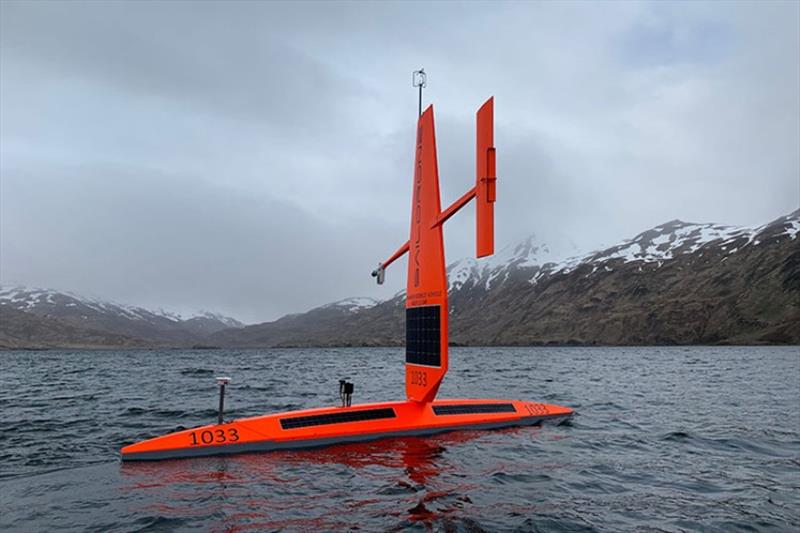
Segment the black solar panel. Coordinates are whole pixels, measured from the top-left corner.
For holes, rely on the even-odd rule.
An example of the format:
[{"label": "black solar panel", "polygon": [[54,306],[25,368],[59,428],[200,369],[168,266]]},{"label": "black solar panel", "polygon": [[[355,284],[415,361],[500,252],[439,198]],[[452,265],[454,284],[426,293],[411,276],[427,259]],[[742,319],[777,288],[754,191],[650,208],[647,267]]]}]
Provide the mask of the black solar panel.
[{"label": "black solar panel", "polygon": [[436,405],[432,407],[436,415],[454,415],[469,414],[492,413],[512,413],[516,412],[514,405],[510,403],[494,403],[490,404],[452,405]]},{"label": "black solar panel", "polygon": [[441,318],[439,305],[406,308],[406,363],[432,366],[441,366]]},{"label": "black solar panel", "polygon": [[353,422],[382,419],[395,418],[396,416],[395,411],[391,408],[383,408],[381,409],[374,409],[342,412],[280,419],[281,426],[284,430],[304,427]]}]

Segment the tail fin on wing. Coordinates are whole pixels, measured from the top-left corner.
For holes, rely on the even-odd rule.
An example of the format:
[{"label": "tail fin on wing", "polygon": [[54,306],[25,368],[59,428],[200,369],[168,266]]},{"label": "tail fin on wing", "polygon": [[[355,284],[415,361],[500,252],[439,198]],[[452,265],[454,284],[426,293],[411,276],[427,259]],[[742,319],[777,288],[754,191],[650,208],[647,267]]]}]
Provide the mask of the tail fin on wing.
[{"label": "tail fin on wing", "polygon": [[493,97],[486,101],[476,114],[477,124],[476,149],[476,254],[478,258],[492,255],[494,251],[494,203],[496,199],[496,171],[495,152],[493,134]]}]

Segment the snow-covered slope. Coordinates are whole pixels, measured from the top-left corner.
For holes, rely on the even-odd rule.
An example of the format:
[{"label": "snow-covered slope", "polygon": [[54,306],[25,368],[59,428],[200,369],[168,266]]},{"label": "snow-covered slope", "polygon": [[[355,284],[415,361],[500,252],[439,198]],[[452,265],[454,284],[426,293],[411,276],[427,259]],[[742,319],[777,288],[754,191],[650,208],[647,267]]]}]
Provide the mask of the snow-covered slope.
[{"label": "snow-covered slope", "polygon": [[153,312],[137,307],[122,305],[87,297],[80,296],[67,292],[62,292],[50,289],[19,286],[0,286],[0,305],[6,306],[22,311],[39,314],[48,313],[56,313],[59,308],[81,310],[90,310],[101,313],[107,313],[134,320],[151,320],[156,317],[176,322],[180,322],[180,317],[161,311]]},{"label": "snow-covered slope", "polygon": [[542,265],[563,259],[563,255],[553,252],[547,244],[539,241],[533,233],[521,242],[505,246],[493,255],[484,259],[465,258],[451,263],[448,267],[448,275],[449,289],[455,291],[480,285],[486,290],[504,282],[513,271],[523,269],[533,269],[538,270]]},{"label": "snow-covered slope", "polygon": [[[800,337],[800,210],[763,226],[751,228],[674,221],[662,224],[605,249],[565,259],[532,237],[500,250],[493,258],[458,260],[449,265],[449,294],[450,342],[460,345],[543,345],[744,344],[797,344]],[[401,291],[386,302],[360,307],[347,300],[271,322],[223,332],[214,337],[215,345],[234,347],[297,346],[371,346],[404,345],[405,294]]]},{"label": "snow-covered slope", "polygon": [[188,318],[181,319],[185,321],[196,319],[201,319],[216,322],[226,327],[235,328],[243,327],[245,325],[234,318],[218,313],[207,311],[201,311],[192,315]]},{"label": "snow-covered slope", "polygon": [[566,258],[552,252],[547,244],[539,243],[534,235],[516,244],[505,247],[491,257],[484,260],[466,258],[451,263],[448,267],[449,289],[456,292],[480,287],[485,290],[496,288],[508,280],[509,276],[516,274],[525,275],[532,284],[549,275],[569,273],[583,265],[591,264],[594,271],[601,268],[607,271],[613,269],[616,264],[637,262],[661,264],[682,255],[696,253],[712,247],[727,255],[735,253],[748,246],[757,246],[766,239],[779,238],[797,239],[800,232],[800,209],[767,224],[756,227],[740,227],[706,223],[692,223],[675,220],[662,224],[608,248]]},{"label": "snow-covered slope", "polygon": [[209,334],[227,328],[244,326],[238,320],[215,313],[203,312],[186,316],[163,310],[150,310],[140,307],[121,304],[50,289],[15,286],[0,286],[0,306],[42,317],[59,319],[69,324],[146,339],[153,339],[165,342],[190,342],[193,336]]},{"label": "snow-covered slope", "polygon": [[181,327],[199,335],[209,335],[221,330],[229,328],[239,328],[244,327],[244,324],[233,318],[217,313],[206,311],[202,311],[192,315],[188,318],[182,318],[179,314]]},{"label": "snow-covered slope", "polygon": [[[553,344],[800,343],[800,209],[763,226],[749,228],[672,220],[605,249],[567,258],[532,237],[500,250],[492,258],[459,260],[449,265],[451,341],[461,344]],[[92,346],[193,345],[202,337],[201,344],[227,347],[401,345],[404,340],[404,295],[402,291],[384,303],[370,298],[350,298],[266,323],[237,329],[238,322],[208,312],[186,319],[170,312],[146,310],[55,291],[17,287],[0,287],[0,313],[7,317],[0,324],[0,347],[14,330],[10,325],[13,318],[26,336],[13,337],[9,347],[37,346],[36,331],[52,331],[56,325],[64,333],[46,346]],[[82,342],[68,342],[71,327],[83,330]],[[26,326],[24,318],[41,318],[38,330]],[[203,338],[209,324],[224,330]]]},{"label": "snow-covered slope", "polygon": [[350,312],[355,312],[371,308],[380,303],[380,300],[369,297],[351,297],[324,305],[323,308],[338,308]]},{"label": "snow-covered slope", "polygon": [[[596,267],[611,268],[614,262],[628,263],[635,262],[662,264],[666,261],[687,254],[691,254],[712,248],[728,255],[741,251],[745,246],[756,246],[766,239],[781,238],[796,239],[800,230],[800,209],[790,214],[764,225],[756,227],[742,227],[705,223],[692,223],[675,220],[662,224],[609,248],[579,256],[572,257],[545,267],[538,277],[545,274],[568,273],[584,264],[591,263]],[[537,277],[530,279],[535,282]]]}]

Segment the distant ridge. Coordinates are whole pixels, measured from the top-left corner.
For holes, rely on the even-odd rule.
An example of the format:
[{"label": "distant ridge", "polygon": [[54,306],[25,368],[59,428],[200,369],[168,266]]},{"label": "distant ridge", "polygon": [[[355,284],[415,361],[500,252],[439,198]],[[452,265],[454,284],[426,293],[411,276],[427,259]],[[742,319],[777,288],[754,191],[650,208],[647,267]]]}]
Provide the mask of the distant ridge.
[{"label": "distant ridge", "polygon": [[54,290],[14,286],[0,286],[0,347],[89,347],[128,346],[132,347],[161,346],[191,346],[199,339],[224,329],[243,327],[242,323],[232,318],[209,312],[202,312],[188,318],[164,310],[153,311],[138,307],[125,305]]},{"label": "distant ridge", "polygon": [[[451,343],[465,345],[792,344],[800,344],[800,209],[762,226],[749,228],[675,220],[661,224],[608,248],[564,258],[533,236],[503,249],[487,260],[462,259],[449,264]],[[404,344],[404,291],[385,301],[362,297],[348,298],[268,323],[245,326],[237,320],[207,312],[186,319],[171,313],[121,305],[50,290],[0,286],[0,348],[71,347],[194,347],[386,346]]]},{"label": "distant ridge", "polygon": [[[467,345],[795,344],[800,344],[800,209],[763,226],[748,228],[675,220],[659,225],[609,248],[562,259],[532,237],[502,250],[488,260],[462,259],[449,265],[451,343]],[[218,332],[210,337],[212,344],[231,347],[348,346],[402,345],[404,341],[404,291],[387,301],[351,310],[325,306],[271,322]]]}]

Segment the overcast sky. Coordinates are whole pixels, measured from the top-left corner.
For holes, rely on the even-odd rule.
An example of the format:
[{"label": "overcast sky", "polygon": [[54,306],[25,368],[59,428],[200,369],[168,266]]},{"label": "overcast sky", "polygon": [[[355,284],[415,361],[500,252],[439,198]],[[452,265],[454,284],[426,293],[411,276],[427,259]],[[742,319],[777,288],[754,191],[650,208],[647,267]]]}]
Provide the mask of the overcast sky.
[{"label": "overcast sky", "polygon": [[[378,289],[368,272],[407,239],[417,95],[411,85],[411,70],[425,66],[429,83],[424,99],[435,107],[443,205],[449,204],[474,182],[474,113],[485,99],[494,94],[498,159],[497,247],[533,233],[556,249],[569,245],[583,251],[611,244],[672,218],[756,226],[800,207],[800,2],[441,3],[107,2],[17,2],[0,1],[0,282],[49,287],[183,312],[209,308],[249,322],[263,321],[353,295],[390,296],[404,285],[405,260],[390,268],[387,284]],[[474,208],[449,221],[445,230],[448,261],[474,254]]]}]

